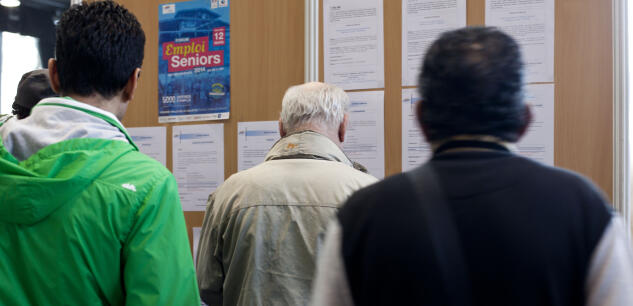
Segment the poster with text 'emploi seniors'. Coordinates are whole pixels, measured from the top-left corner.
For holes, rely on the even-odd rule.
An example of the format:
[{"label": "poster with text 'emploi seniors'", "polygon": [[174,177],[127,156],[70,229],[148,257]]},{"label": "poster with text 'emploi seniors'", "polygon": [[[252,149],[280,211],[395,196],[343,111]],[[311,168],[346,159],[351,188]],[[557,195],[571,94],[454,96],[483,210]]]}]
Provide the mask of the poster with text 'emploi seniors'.
[{"label": "poster with text 'emploi seniors'", "polygon": [[229,119],[230,105],[230,17],[229,0],[196,0],[159,5],[159,56],[158,91],[159,123],[174,122]]}]

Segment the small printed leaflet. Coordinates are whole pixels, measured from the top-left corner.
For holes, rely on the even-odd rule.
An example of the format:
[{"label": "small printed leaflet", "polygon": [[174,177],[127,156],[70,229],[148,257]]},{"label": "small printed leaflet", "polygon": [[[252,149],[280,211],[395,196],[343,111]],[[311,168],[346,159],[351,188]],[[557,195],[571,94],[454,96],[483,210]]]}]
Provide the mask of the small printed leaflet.
[{"label": "small printed leaflet", "polygon": [[224,139],[223,124],[206,124],[202,125],[193,125],[173,126],[172,143],[173,173],[178,185],[178,189],[182,206],[184,211],[205,211],[208,197],[224,180]]},{"label": "small printed leaflet", "polygon": [[408,171],[424,163],[432,156],[432,152],[430,144],[425,139],[419,125],[416,115],[415,109],[420,100],[420,99],[417,89],[402,89],[402,172]]},{"label": "small printed leaflet", "polygon": [[540,82],[554,82],[554,45],[555,23],[555,0],[486,0],[485,15],[487,26],[496,26],[514,38],[520,46],[525,70],[525,82],[529,83]]},{"label": "small printed leaflet", "polygon": [[365,91],[361,92],[349,92],[350,101],[349,116],[349,122],[346,135],[343,144],[343,150],[348,157],[353,161],[365,166],[370,174],[380,179],[384,178],[385,174],[385,168],[384,127],[384,91]]},{"label": "small printed leaflet", "polygon": [[127,128],[127,130],[135,144],[139,147],[139,151],[158,161],[166,167],[166,127],[137,127],[135,128]]},{"label": "small printed leaflet", "polygon": [[272,147],[280,138],[278,121],[256,121],[254,122],[238,122],[238,171],[243,171],[263,162],[266,155]]},{"label": "small printed leaflet", "polygon": [[346,90],[359,89],[384,88],[384,83],[383,0],[323,0],[323,37],[324,79],[326,83],[334,84]]}]

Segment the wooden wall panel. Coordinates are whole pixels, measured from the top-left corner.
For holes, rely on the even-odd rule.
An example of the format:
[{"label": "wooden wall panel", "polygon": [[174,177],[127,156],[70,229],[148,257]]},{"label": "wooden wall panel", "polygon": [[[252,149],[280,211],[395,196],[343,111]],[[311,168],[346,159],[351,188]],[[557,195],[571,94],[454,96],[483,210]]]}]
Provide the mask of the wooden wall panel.
[{"label": "wooden wall panel", "polygon": [[592,179],[611,199],[613,186],[613,72],[612,53],[612,28],[611,1],[597,0],[557,0],[556,5],[555,82],[556,86],[555,125],[555,165],[582,173]]},{"label": "wooden wall panel", "polygon": [[485,25],[485,0],[467,0],[467,25],[471,26],[478,25]]},{"label": "wooden wall panel", "polygon": [[384,42],[386,47],[384,51],[385,57],[385,104],[384,108],[385,112],[384,118],[385,124],[385,166],[386,176],[396,174],[402,171],[402,139],[401,135],[402,105],[402,92],[401,88],[402,80],[402,66],[401,62],[402,46],[401,42],[402,38],[402,10],[401,1],[387,1],[384,1],[384,29],[385,33]]},{"label": "wooden wall panel", "polygon": [[[295,0],[278,0],[272,1],[250,0],[231,0],[231,111],[229,120],[168,124],[161,124],[169,127],[167,134],[167,167],[172,170],[171,126],[183,124],[197,124],[220,123],[224,124],[225,164],[225,179],[237,171],[237,121],[250,121],[277,120],[281,109],[281,100],[285,91],[289,86],[302,83],[304,75],[304,2]],[[135,14],[141,23],[146,35],[145,57],[138,91],[130,105],[123,122],[126,127],[158,126],[158,48],[158,4],[178,2],[177,1],[161,0],[117,0]],[[192,234],[191,227],[201,226],[204,212],[184,212],[190,239]]]},{"label": "wooden wall panel", "polygon": [[[576,171],[590,178],[611,198],[613,182],[612,97],[612,31],[611,2],[603,0],[555,0],[555,165]],[[400,109],[401,89],[401,15],[402,1],[384,0],[385,82],[385,158],[386,174],[391,175],[401,171],[401,113]],[[467,0],[467,22],[469,26],[485,24],[485,0]],[[319,71],[321,80],[323,80],[323,14],[321,9],[320,46],[321,57]]]}]

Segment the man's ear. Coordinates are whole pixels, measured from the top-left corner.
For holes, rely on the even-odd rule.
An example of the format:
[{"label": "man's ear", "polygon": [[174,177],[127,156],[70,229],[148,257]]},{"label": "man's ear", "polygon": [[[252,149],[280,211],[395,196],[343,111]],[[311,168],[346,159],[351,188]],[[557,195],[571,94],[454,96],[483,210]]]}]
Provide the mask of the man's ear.
[{"label": "man's ear", "polygon": [[52,58],[51,57],[48,61],[48,65],[49,81],[52,89],[55,93],[60,94],[60,85],[59,76],[56,63],[56,60]]},{"label": "man's ear", "polygon": [[279,124],[279,133],[281,138],[285,137],[287,134],[287,133],[284,128],[281,120],[280,118],[278,122]]},{"label": "man's ear", "polygon": [[530,106],[526,104],[524,108],[524,117],[525,119],[523,125],[520,129],[518,135],[519,136],[517,140],[522,138],[527,132],[529,127],[531,124],[533,119],[533,115]]},{"label": "man's ear", "polygon": [[[423,134],[427,140],[429,139],[428,134],[428,130],[427,126],[423,123],[422,116],[424,111],[423,102],[421,99],[416,105],[416,117],[421,129]],[[406,118],[402,118],[403,121]]]},{"label": "man's ear", "polygon": [[347,126],[349,122],[349,118],[348,114],[344,114],[343,120],[339,126],[338,133],[338,137],[340,142],[343,143],[345,139],[346,132]]},{"label": "man's ear", "polygon": [[133,99],[135,93],[138,85],[138,82],[140,78],[141,69],[140,68],[136,68],[130,76],[123,90],[122,94],[123,94],[122,98],[123,102],[128,102]]}]

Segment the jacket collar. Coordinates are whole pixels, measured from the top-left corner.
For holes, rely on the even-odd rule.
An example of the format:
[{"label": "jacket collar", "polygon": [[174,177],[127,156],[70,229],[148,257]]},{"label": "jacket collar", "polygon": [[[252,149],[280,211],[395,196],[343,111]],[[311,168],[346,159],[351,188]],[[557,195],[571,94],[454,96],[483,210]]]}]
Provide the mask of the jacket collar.
[{"label": "jacket collar", "polygon": [[288,135],[276,142],[266,156],[265,161],[280,159],[317,159],[341,162],[353,168],[353,163],[334,142],[322,135],[313,131],[306,130]]},{"label": "jacket collar", "polygon": [[118,129],[119,131],[132,146],[138,151],[138,148],[122,124],[115,115],[109,112],[82,102],[77,101],[69,97],[65,97],[61,98],[57,97],[53,97],[44,99],[36,104],[34,108],[35,109],[42,106],[63,107],[84,112],[84,113],[100,119],[106,123]]},{"label": "jacket collar", "polygon": [[121,141],[127,143],[137,150],[133,142],[126,131],[114,115],[99,109],[83,103],[62,98],[49,98],[41,101],[34,107],[30,115],[22,120],[10,119],[0,126],[0,137],[6,150],[18,160],[22,161],[27,159],[32,155],[50,145],[77,138],[89,138]]},{"label": "jacket collar", "polygon": [[453,152],[468,151],[505,151],[512,152],[516,150],[515,146],[496,137],[487,135],[457,135],[444,140],[431,143],[432,150],[434,155]]}]

